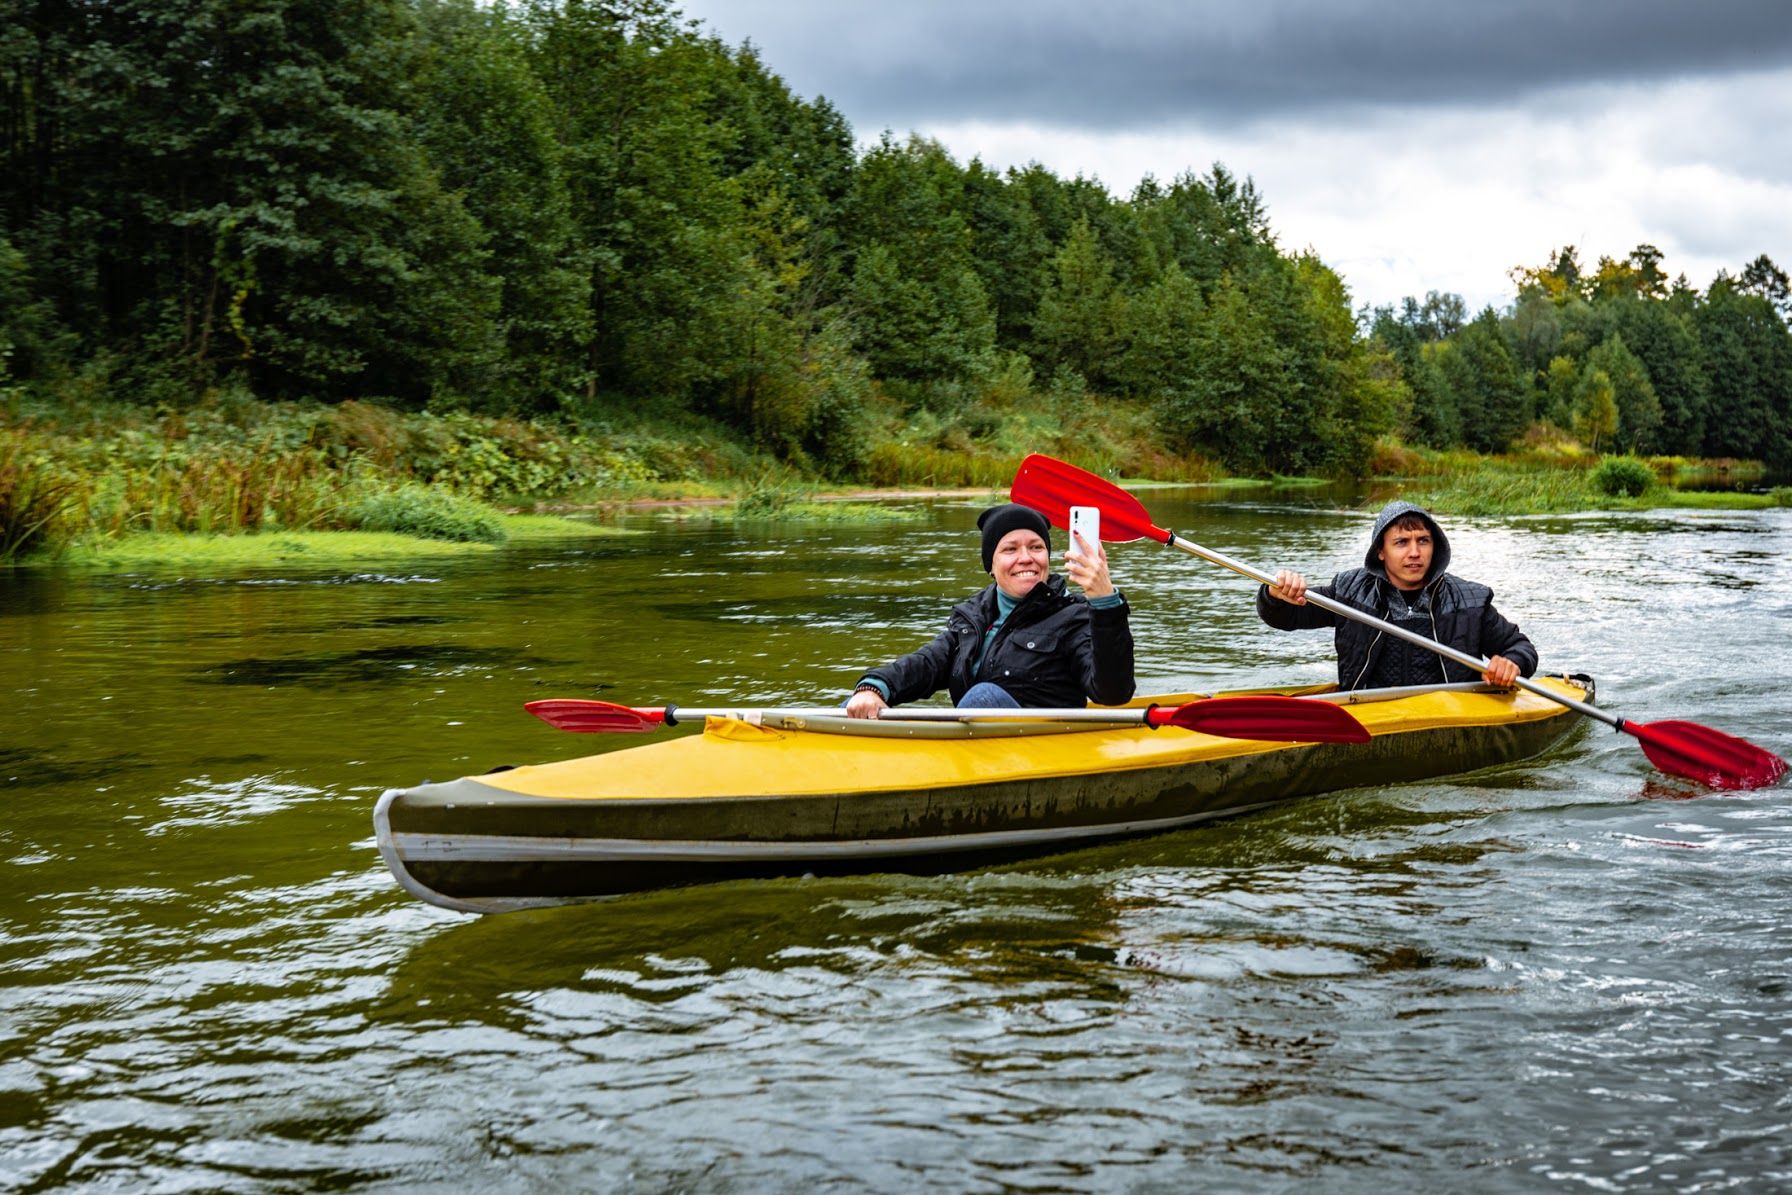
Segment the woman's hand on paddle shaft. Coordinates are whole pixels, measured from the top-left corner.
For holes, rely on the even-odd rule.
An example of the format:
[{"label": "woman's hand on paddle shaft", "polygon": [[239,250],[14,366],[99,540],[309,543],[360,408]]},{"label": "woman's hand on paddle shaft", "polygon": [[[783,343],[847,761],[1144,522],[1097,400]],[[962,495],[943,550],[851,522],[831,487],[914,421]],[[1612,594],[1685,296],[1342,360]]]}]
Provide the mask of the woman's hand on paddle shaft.
[{"label": "woman's hand on paddle shaft", "polygon": [[1276,582],[1269,588],[1270,595],[1289,604],[1302,605],[1306,603],[1307,584],[1303,575],[1292,570],[1281,570],[1276,575]]},{"label": "woman's hand on paddle shaft", "polygon": [[1072,532],[1072,541],[1065,554],[1066,574],[1090,598],[1104,597],[1115,592],[1115,587],[1110,577],[1107,558],[1100,542],[1092,544],[1079,534]]},{"label": "woman's hand on paddle shaft", "polygon": [[1519,668],[1514,662],[1502,656],[1495,655],[1488,662],[1488,666],[1483,673],[1484,680],[1490,684],[1502,687],[1511,687],[1519,675]]},{"label": "woman's hand on paddle shaft", "polygon": [[853,718],[876,719],[887,704],[880,694],[874,689],[867,688],[854,691],[845,708],[846,715]]}]

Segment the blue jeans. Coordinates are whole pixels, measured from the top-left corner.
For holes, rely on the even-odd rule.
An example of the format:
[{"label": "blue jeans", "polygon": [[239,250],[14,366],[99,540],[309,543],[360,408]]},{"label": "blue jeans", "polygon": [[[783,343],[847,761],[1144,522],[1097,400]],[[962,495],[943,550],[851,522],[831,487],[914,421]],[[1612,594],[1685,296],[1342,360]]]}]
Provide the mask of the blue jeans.
[{"label": "blue jeans", "polygon": [[963,696],[956,704],[956,708],[965,709],[997,709],[1020,708],[1020,703],[1000,686],[990,682],[979,682],[967,690]]}]

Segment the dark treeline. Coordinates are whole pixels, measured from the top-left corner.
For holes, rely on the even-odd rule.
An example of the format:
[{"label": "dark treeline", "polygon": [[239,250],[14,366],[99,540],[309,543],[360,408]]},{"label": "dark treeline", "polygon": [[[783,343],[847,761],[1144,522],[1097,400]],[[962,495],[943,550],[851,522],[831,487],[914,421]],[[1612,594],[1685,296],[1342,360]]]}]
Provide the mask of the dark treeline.
[{"label": "dark treeline", "polygon": [[751,46],[727,47],[657,0],[105,0],[0,0],[0,382],[58,402],[98,393],[176,407],[227,386],[270,400],[374,398],[409,408],[598,419],[627,408],[701,413],[804,465],[846,475],[863,461],[876,412],[926,410],[956,419],[1037,393],[1080,393],[1143,406],[1165,445],[1245,471],[1358,471],[1384,435],[1497,451],[1538,421],[1553,421],[1597,447],[1792,459],[1792,355],[1784,276],[1766,259],[1700,293],[1664,282],[1651,249],[1582,277],[1571,251],[1522,277],[1513,309],[1471,320],[1449,295],[1357,317],[1341,280],[1315,256],[1281,251],[1254,186],[1223,169],[1144,182],[1122,201],[1091,180],[957,163],[935,142],[888,137],[859,153],[848,125],[826,101],[796,98]]}]

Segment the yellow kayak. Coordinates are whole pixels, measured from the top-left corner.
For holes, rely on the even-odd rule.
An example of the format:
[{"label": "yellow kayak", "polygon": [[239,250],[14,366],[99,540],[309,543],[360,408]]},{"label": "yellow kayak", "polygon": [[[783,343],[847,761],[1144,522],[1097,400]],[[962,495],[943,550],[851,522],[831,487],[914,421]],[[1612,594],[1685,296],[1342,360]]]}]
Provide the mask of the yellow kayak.
[{"label": "yellow kayak", "polygon": [[[1182,728],[1023,722],[881,723],[839,718],[706,718],[703,731],[634,748],[385,792],[373,813],[379,850],[405,890],[426,901],[455,910],[488,912],[573,902],[656,888],[740,877],[876,871],[940,872],[1174,829],[1292,799],[1336,790],[1434,778],[1523,759],[1548,749],[1581,720],[1579,714],[1531,692],[1466,684],[1341,694],[1326,688],[1255,690],[1344,703],[1371,734],[1368,743],[1289,743],[1223,738]],[[1538,678],[1537,683],[1577,701],[1594,701],[1590,677]],[[1168,705],[1200,698],[1183,693],[1138,700]]]}]

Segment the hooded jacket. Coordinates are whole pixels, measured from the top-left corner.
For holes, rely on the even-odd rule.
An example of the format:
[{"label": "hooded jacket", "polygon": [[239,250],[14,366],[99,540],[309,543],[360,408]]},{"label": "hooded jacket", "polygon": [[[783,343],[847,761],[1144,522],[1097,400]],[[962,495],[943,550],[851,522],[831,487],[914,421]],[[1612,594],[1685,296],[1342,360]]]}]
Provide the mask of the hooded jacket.
[{"label": "hooded jacket", "polygon": [[[1452,551],[1447,537],[1430,513],[1408,501],[1396,500],[1385,506],[1375,523],[1362,567],[1337,574],[1329,584],[1312,591],[1477,657],[1506,656],[1526,678],[1535,674],[1539,654],[1526,636],[1493,607],[1491,588],[1447,573]],[[1334,626],[1340,688],[1348,690],[1481,679],[1477,672],[1416,645],[1309,604],[1297,606],[1272,597],[1267,586],[1259,586],[1256,611],[1264,622],[1283,631]],[[1378,554],[1384,533],[1396,520],[1410,513],[1423,519],[1433,538],[1433,559],[1418,592],[1404,594],[1393,585]]]},{"label": "hooded jacket", "polygon": [[1093,608],[1085,598],[1068,594],[1064,577],[1051,574],[1017,602],[974,670],[971,664],[984,637],[998,617],[997,588],[993,583],[952,610],[944,630],[925,647],[865,674],[887,686],[892,706],[922,699],[946,687],[955,704],[973,684],[986,681],[1000,685],[1025,708],[1073,708],[1091,699],[1100,704],[1119,705],[1131,699],[1134,691],[1134,649],[1126,603],[1106,608]]}]

